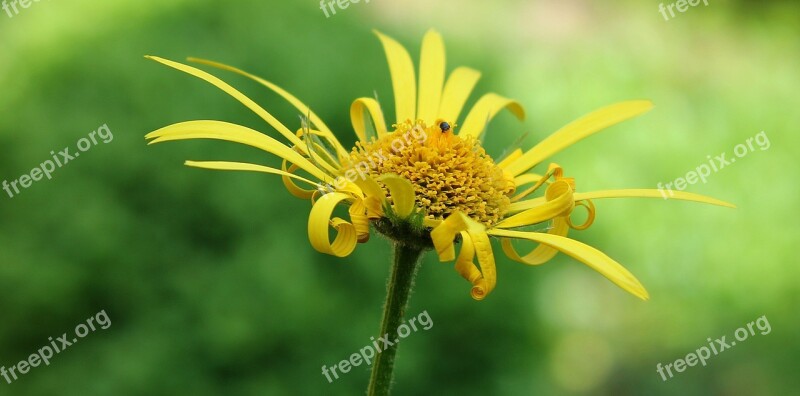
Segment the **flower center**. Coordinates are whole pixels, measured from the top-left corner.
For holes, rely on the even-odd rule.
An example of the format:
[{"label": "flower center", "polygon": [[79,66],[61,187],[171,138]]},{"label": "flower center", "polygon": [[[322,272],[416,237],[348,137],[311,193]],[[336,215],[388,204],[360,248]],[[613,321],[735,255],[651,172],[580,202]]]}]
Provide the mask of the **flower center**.
[{"label": "flower center", "polygon": [[[472,137],[464,138],[454,135],[451,125],[441,120],[428,128],[421,119],[413,124],[410,120],[394,126],[395,131],[365,144],[359,142],[352,151],[350,160],[355,163],[370,163],[370,175],[375,176],[391,173],[397,174],[411,182],[415,189],[416,203],[430,219],[442,220],[455,211],[459,211],[488,226],[492,226],[502,218],[510,203],[510,196],[514,191],[514,182],[503,176],[503,172],[486,153],[479,141]],[[389,197],[389,190],[383,187]]]}]

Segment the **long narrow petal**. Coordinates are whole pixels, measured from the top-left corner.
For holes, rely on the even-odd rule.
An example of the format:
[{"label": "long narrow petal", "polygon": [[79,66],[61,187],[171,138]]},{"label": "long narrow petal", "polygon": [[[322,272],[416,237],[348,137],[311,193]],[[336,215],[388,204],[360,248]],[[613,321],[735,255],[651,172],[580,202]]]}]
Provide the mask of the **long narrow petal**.
[{"label": "long narrow petal", "polygon": [[284,177],[291,178],[305,182],[315,187],[319,186],[318,184],[305,178],[295,175],[291,173],[274,168],[256,164],[239,162],[217,161],[185,161],[185,165],[192,167],[216,170],[226,170],[245,171],[258,172],[279,175]]},{"label": "long narrow petal", "polygon": [[569,238],[544,233],[491,229],[489,234],[494,236],[529,240],[550,246],[564,253],[585,264],[633,295],[646,301],[649,297],[648,293],[638,280],[624,267],[600,251],[590,246]]},{"label": "long narrow petal", "polygon": [[489,93],[480,98],[469,113],[464,122],[458,134],[462,137],[472,136],[476,138],[479,138],[489,121],[495,117],[501,110],[506,108],[510,110],[515,116],[521,120],[525,119],[525,112],[521,105],[515,100],[509,99],[493,93]]},{"label": "long narrow petal", "polygon": [[264,120],[281,134],[305,153],[306,149],[300,140],[284,125],[264,109],[245,95],[220,79],[206,72],[190,66],[158,57],[152,56],[146,56],[148,58],[201,79],[213,85],[222,90],[250,109]]},{"label": "long narrow petal", "polygon": [[[508,257],[515,261],[530,265],[540,265],[545,263],[552,259],[558,252],[558,250],[541,243],[529,253],[523,256],[519,255],[511,243],[512,239],[508,238],[501,238],[501,245],[503,250]],[[547,232],[548,234],[566,237],[570,228],[564,217],[558,217],[553,220],[553,225]]]},{"label": "long narrow petal", "polygon": [[441,100],[445,76],[445,50],[443,41],[441,35],[436,31],[431,29],[426,34],[423,40],[422,45],[420,62],[419,93],[417,118],[421,119],[430,124],[436,119],[438,113]]},{"label": "long narrow petal", "polygon": [[573,208],[575,203],[571,186],[565,180],[557,180],[548,187],[546,194],[546,201],[539,205],[507,218],[494,226],[498,228],[510,228],[521,227],[541,223],[557,217],[563,216],[569,213]]},{"label": "long narrow petal", "polygon": [[327,125],[305,104],[289,92],[271,82],[232,66],[209,60],[189,57],[187,61],[203,64],[220,69],[228,71],[241,75],[255,81],[273,91],[283,98],[293,106],[304,116],[308,115],[309,119],[314,126],[321,131],[322,136],[331,143],[340,155],[346,157],[348,153],[347,151],[335,136]]},{"label": "long narrow petal", "polygon": [[[548,168],[547,172],[539,178],[539,180],[532,186],[521,192],[519,192],[511,198],[512,203],[523,199],[537,190],[546,183],[550,183],[549,178],[554,175],[557,181],[563,177],[563,170],[557,163],[551,163]],[[518,188],[519,185],[527,183],[530,178],[536,174],[525,174],[527,175],[522,175],[514,179],[515,184]],[[570,185],[574,187],[571,183]]]},{"label": "long narrow petal", "polygon": [[320,131],[312,130],[306,128],[302,128],[297,131],[296,135],[303,140],[306,149],[305,152],[308,153],[308,158],[321,169],[332,175],[334,175],[340,172],[341,166],[335,157],[333,152],[332,154],[325,145],[319,138]]},{"label": "long narrow petal", "polygon": [[[735,205],[724,201],[698,194],[681,191],[674,191],[650,189],[622,189],[620,190],[604,190],[580,193],[576,192],[573,196],[575,201],[614,198],[661,198],[667,200],[676,200],[697,202],[732,208],[736,208]],[[514,213],[526,210],[540,205],[545,201],[544,196],[532,199],[513,203],[509,206],[508,213]]]},{"label": "long narrow petal", "polygon": [[[308,230],[309,239],[312,246],[319,252],[339,257],[346,257],[354,250],[358,239],[358,233],[355,227],[351,224],[340,218],[331,218],[333,211],[338,204],[343,201],[353,199],[350,195],[342,193],[330,193],[324,195],[316,201],[309,215]],[[337,234],[333,242],[330,242],[328,229],[329,225],[336,229]]]},{"label": "long narrow petal", "polygon": [[516,148],[504,158],[504,159],[497,163],[497,167],[504,168],[518,158],[522,156],[523,152],[521,148]]},{"label": "long narrow petal", "polygon": [[476,70],[464,67],[458,67],[452,72],[448,78],[444,88],[438,118],[448,121],[452,123],[457,123],[458,119],[469,96],[480,78],[481,74]]},{"label": "long narrow petal", "polygon": [[387,129],[382,110],[379,103],[374,98],[363,97],[355,100],[352,104],[350,110],[351,122],[357,136],[362,143],[367,143],[368,141],[366,134],[366,126],[364,114],[365,109],[368,111],[374,125],[379,138],[384,137],[387,133]]},{"label": "long narrow petal", "polygon": [[393,39],[377,31],[375,31],[383,46],[386,54],[391,76],[395,100],[396,112],[396,122],[402,122],[408,119],[414,121],[416,118],[416,81],[413,63],[409,54],[403,46]]},{"label": "long narrow petal", "polygon": [[415,201],[415,192],[411,183],[406,179],[394,174],[386,174],[381,176],[380,176],[378,180],[386,185],[391,195],[395,214],[402,219],[404,219],[411,215],[414,209]]},{"label": "long narrow petal", "polygon": [[165,141],[193,139],[214,139],[234,142],[252,146],[268,152],[297,165],[302,169],[324,182],[331,182],[331,177],[296,151],[291,149],[282,143],[269,136],[240,125],[219,121],[198,120],[174,124],[154,131],[146,135],[146,139],[152,139],[149,144],[159,143]]},{"label": "long narrow petal", "polygon": [[635,197],[644,198],[656,198],[680,200],[697,202],[732,208],[736,208],[735,205],[724,201],[698,194],[681,191],[662,190],[650,189],[624,189],[622,190],[607,190],[579,193],[575,193],[575,200],[582,200],[608,198],[631,198]]},{"label": "long narrow petal", "polygon": [[654,107],[650,101],[640,100],[617,103],[592,112],[563,127],[543,140],[506,168],[514,176],[521,174],[558,152],[587,137],[599,131],[648,111]]}]

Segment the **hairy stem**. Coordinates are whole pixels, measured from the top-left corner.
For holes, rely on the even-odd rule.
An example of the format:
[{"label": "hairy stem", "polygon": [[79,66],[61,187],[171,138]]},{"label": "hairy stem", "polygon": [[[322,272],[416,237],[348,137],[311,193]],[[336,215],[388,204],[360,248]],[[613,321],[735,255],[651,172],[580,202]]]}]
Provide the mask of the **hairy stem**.
[{"label": "hairy stem", "polygon": [[[387,286],[387,296],[385,304],[379,337],[387,336],[387,340],[393,343],[397,336],[397,329],[403,320],[413,284],[418,265],[424,249],[418,246],[412,246],[394,242],[394,260],[390,277]],[[382,350],[378,354],[372,368],[371,376],[367,394],[371,396],[381,396],[388,395],[392,383],[394,363],[397,347],[396,343],[383,349],[385,344],[378,339],[378,345]]]}]

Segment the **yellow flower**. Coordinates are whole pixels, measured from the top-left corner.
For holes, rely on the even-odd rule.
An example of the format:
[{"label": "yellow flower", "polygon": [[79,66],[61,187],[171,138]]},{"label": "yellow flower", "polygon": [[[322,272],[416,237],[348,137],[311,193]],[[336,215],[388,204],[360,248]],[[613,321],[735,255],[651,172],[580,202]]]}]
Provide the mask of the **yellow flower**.
[{"label": "yellow flower", "polygon": [[[347,150],[325,124],[308,106],[275,84],[235,68],[206,60],[189,60],[249,77],[285,99],[307,118],[300,129],[294,132],[241,92],[207,72],[183,64],[156,57],[149,58],[199,78],[219,88],[256,113],[289,143],[285,144],[268,135],[240,125],[217,121],[190,121],[167,126],[146,135],[151,143],[189,139],[219,139],[257,147],[284,160],[281,169],[249,163],[187,160],[186,165],[208,169],[253,171],[280,175],[289,193],[312,202],[308,225],[309,242],[317,251],[340,257],[348,256],[358,244],[368,241],[371,226],[397,243],[435,249],[441,261],[455,261],[455,270],[472,284],[471,296],[479,301],[491,292],[496,283],[495,261],[490,239],[498,237],[504,253],[513,260],[530,265],[544,264],[560,251],[592,268],[625,290],[642,299],[649,298],[644,286],[626,269],[599,250],[567,237],[569,229],[584,230],[592,224],[595,214],[594,199],[633,197],[663,197],[658,190],[637,189],[577,192],[575,179],[565,177],[562,167],[551,163],[543,174],[531,173],[531,169],[561,150],[598,131],[652,109],[650,101],[628,101],[601,108],[569,124],[526,151],[518,149],[497,162],[480,146],[486,124],[501,110],[507,109],[522,120],[525,112],[518,102],[493,93],[483,95],[457,125],[463,108],[481,74],[464,66],[454,69],[446,80],[444,43],[438,33],[430,30],[423,39],[418,83],[411,58],[403,46],[381,33],[376,33],[386,52],[394,90],[395,116],[391,131],[387,127],[381,106],[375,98],[357,98],[350,107],[351,119],[358,141],[355,148]],[[734,207],[726,202],[686,192],[675,192],[671,198]],[[525,254],[519,254],[511,240],[530,241],[539,245]],[[574,224],[569,218],[577,206],[589,212],[584,224]],[[332,216],[335,209],[341,205],[348,207],[349,220]],[[546,232],[529,232],[521,228],[541,224],[548,225]],[[329,237],[329,226],[337,231],[333,242]],[[461,248],[456,257],[455,245],[460,242]]]}]

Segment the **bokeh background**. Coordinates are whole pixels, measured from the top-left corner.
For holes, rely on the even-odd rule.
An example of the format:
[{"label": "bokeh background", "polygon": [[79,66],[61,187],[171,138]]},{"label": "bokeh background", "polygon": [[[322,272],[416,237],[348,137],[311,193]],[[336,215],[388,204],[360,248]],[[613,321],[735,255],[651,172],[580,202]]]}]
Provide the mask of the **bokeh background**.
[{"label": "bokeh background", "polygon": [[[103,124],[110,126],[115,140],[98,146],[12,199],[0,193],[0,365],[10,367],[102,309],[108,313],[113,326],[93,334],[10,385],[0,379],[0,393],[12,395],[230,395],[363,394],[370,370],[362,366],[330,384],[320,372],[364,346],[377,333],[389,262],[387,242],[377,237],[344,260],[319,254],[310,247],[305,233],[309,204],[289,196],[278,178],[257,174],[198,170],[181,166],[184,159],[278,163],[257,150],[224,142],[202,141],[146,146],[143,135],[166,124],[193,119],[223,119],[272,133],[256,116],[214,87],[143,58],[146,53],[179,60],[192,55],[233,64],[274,81],[310,104],[348,145],[354,141],[348,111],[351,100],[377,92],[389,114],[393,114],[388,69],[373,27],[399,39],[417,60],[421,37],[432,26],[445,35],[449,70],[463,64],[484,71],[476,93],[494,91],[521,100],[530,116],[521,124],[506,113],[491,124],[486,147],[497,156],[526,132],[525,148],[578,116],[619,100],[649,98],[657,105],[653,111],[586,140],[554,157],[584,190],[654,186],[673,180],[712,158],[764,130],[771,143],[688,189],[738,204],[738,210],[658,199],[596,201],[598,219],[590,230],[570,234],[605,251],[636,274],[653,296],[647,303],[635,299],[583,265],[561,255],[543,267],[525,267],[498,254],[499,286],[486,301],[472,301],[467,283],[429,253],[420,271],[408,314],[430,313],[434,328],[411,335],[399,348],[395,394],[692,395],[784,395],[797,390],[800,355],[798,305],[797,230],[800,8],[796,2],[710,2],[665,21],[656,2],[388,0],[363,1],[326,18],[315,1],[113,1],[65,0],[36,2],[12,18],[0,13],[0,178],[11,181]],[[772,329],[664,382],[654,369],[726,335],[765,314]],[[299,115],[279,98],[243,78],[215,71],[295,129]]]}]

